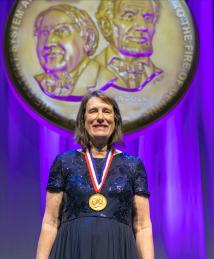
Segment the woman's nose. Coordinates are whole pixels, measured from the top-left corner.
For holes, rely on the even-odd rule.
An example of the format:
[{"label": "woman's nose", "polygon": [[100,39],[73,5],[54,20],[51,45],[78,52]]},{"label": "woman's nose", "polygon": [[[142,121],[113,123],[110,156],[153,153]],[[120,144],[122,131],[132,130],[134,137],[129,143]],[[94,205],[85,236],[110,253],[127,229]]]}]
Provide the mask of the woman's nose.
[{"label": "woman's nose", "polygon": [[102,111],[99,111],[97,117],[97,119],[99,122],[104,120],[104,116]]}]

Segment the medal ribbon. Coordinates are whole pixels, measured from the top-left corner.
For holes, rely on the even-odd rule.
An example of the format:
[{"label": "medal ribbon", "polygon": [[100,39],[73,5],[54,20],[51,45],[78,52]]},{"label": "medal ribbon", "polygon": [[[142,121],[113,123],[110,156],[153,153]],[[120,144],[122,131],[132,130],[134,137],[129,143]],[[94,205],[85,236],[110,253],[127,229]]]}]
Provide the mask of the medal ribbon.
[{"label": "medal ribbon", "polygon": [[112,149],[108,152],[107,152],[103,169],[101,181],[99,184],[97,177],[94,162],[93,164],[93,159],[92,155],[88,149],[87,148],[84,152],[86,163],[89,171],[90,177],[92,181],[93,186],[95,191],[99,193],[100,192],[108,174],[110,166],[111,165],[114,154],[114,150]]}]

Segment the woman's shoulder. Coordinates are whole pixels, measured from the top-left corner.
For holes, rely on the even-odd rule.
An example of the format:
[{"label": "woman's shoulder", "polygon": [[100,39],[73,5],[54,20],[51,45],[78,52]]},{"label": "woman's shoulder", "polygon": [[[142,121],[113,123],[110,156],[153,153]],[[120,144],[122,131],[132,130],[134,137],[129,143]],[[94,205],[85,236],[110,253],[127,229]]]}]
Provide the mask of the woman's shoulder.
[{"label": "woman's shoulder", "polygon": [[115,152],[116,150],[115,155],[119,157],[121,158],[119,159],[132,163],[138,163],[140,160],[140,158],[136,156],[134,156],[126,152],[116,149]]},{"label": "woman's shoulder", "polygon": [[81,149],[74,149],[76,150],[71,150],[60,153],[57,156],[57,158],[63,161],[69,160],[72,159],[78,159],[82,156],[82,152]]}]

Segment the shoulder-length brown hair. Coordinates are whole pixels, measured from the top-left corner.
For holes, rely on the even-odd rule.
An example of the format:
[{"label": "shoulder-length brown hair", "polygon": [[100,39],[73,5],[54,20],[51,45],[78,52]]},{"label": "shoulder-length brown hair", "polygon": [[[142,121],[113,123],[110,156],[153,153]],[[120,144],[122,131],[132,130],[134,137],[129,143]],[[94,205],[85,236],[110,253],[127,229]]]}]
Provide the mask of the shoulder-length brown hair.
[{"label": "shoulder-length brown hair", "polygon": [[115,128],[112,134],[109,139],[108,145],[110,146],[116,142],[123,144],[122,137],[122,120],[120,112],[118,105],[114,99],[106,94],[100,91],[94,91],[84,96],[79,109],[76,120],[75,135],[75,140],[84,148],[89,147],[90,143],[90,138],[88,132],[86,131],[85,124],[85,115],[87,102],[93,97],[97,97],[99,98],[106,103],[112,105],[113,107],[114,112]]}]

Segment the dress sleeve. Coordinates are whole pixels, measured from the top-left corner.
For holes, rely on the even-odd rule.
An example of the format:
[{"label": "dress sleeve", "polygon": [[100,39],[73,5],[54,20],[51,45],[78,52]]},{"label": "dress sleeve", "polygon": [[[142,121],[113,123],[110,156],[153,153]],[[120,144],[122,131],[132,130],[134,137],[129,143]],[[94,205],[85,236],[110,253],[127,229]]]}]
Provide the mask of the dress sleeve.
[{"label": "dress sleeve", "polygon": [[50,192],[59,192],[64,191],[65,183],[64,175],[63,174],[62,161],[60,157],[60,155],[58,155],[53,162],[51,167],[49,176],[47,185],[46,190]]},{"label": "dress sleeve", "polygon": [[148,190],[147,174],[146,173],[145,168],[141,160],[139,159],[137,159],[134,175],[134,194],[141,195],[148,197],[150,196],[150,192]]}]

